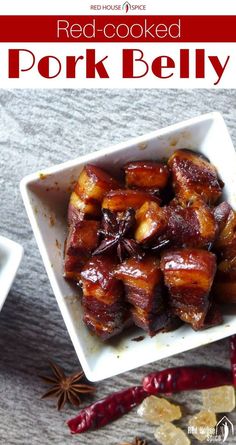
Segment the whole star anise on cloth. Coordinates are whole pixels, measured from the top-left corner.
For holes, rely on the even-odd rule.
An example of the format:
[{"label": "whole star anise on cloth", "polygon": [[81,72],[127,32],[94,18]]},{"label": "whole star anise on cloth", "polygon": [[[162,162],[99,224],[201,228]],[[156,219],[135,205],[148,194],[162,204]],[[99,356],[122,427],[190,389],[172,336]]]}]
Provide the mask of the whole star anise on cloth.
[{"label": "whole star anise on cloth", "polygon": [[103,214],[102,225],[100,230],[100,234],[104,237],[97,249],[93,253],[93,255],[98,255],[109,251],[116,248],[118,258],[122,262],[126,254],[131,256],[142,257],[142,251],[140,247],[135,240],[129,237],[129,233],[131,229],[135,223],[135,210],[130,208],[121,214],[116,214],[108,209],[103,209]]},{"label": "whole star anise on cloth", "polygon": [[72,375],[66,376],[63,369],[55,363],[49,362],[52,372],[52,376],[45,376],[41,375],[39,376],[46,384],[52,385],[50,389],[44,394],[43,393],[42,399],[53,397],[57,397],[57,409],[60,410],[64,407],[65,403],[69,403],[74,406],[79,406],[81,402],[80,398],[80,394],[91,393],[95,391],[95,387],[80,382],[84,375],[83,371],[76,372]]}]

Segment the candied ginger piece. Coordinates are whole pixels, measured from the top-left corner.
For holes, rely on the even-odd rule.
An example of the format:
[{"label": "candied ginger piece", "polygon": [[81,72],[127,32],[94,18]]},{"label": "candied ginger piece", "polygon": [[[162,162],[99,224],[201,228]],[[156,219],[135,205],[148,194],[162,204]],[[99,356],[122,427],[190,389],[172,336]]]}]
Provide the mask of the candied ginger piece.
[{"label": "candied ginger piece", "polygon": [[189,421],[188,426],[189,424],[188,432],[190,432],[198,441],[202,442],[206,441],[209,437],[215,433],[215,428],[214,428],[217,422],[216,416],[214,412],[210,411],[204,411],[202,410],[194,415]]},{"label": "candied ginger piece", "polygon": [[138,408],[138,413],[143,419],[152,424],[157,425],[161,423],[174,421],[181,418],[182,414],[181,413],[180,407],[169,402],[168,400],[154,396],[151,396],[146,398]]},{"label": "candied ginger piece", "polygon": [[189,439],[183,430],[182,430],[171,423],[164,423],[164,424],[155,430],[154,435],[158,442],[162,445],[190,445],[191,443]]},{"label": "candied ginger piece", "polygon": [[235,391],[234,387],[230,385],[225,385],[227,386],[222,386],[202,391],[203,403],[204,408],[212,411],[216,413],[220,413],[225,412],[223,413],[231,412],[235,407]]}]

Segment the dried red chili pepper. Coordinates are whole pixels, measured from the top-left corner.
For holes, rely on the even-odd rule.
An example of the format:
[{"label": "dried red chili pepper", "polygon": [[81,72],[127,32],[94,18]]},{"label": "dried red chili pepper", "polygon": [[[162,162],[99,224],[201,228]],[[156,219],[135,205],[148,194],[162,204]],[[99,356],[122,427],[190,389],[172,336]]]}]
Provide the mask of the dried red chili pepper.
[{"label": "dried red chili pepper", "polygon": [[72,433],[82,433],[88,430],[100,428],[124,415],[124,414],[129,412],[132,408],[140,404],[148,394],[144,390],[142,386],[135,386],[122,391],[117,392],[87,407],[79,412],[78,416],[68,421],[68,425]]},{"label": "dried red chili pepper", "polygon": [[[143,386],[138,386],[117,392],[95,403],[80,411],[78,416],[68,421],[68,425],[72,433],[82,433],[88,430],[100,428],[113,421],[121,417],[128,412],[134,407],[138,405],[150,394],[166,393],[165,394],[187,390],[205,389],[225,385],[231,385],[233,380],[232,372],[229,370],[204,366],[200,366],[190,367],[186,367],[170,368],[162,371],[154,372],[146,376],[143,381]],[[236,354],[235,350],[236,342],[235,338],[234,350],[233,363],[236,363]],[[235,377],[236,375],[236,365],[235,367]]]},{"label": "dried red chili pepper", "polygon": [[231,367],[232,373],[233,385],[236,386],[236,335],[234,335],[230,337],[230,353]]},{"label": "dried red chili pepper", "polygon": [[166,369],[162,371],[154,372],[146,376],[143,381],[143,387],[146,392],[150,394],[166,393],[170,393],[188,390],[197,390],[232,384],[232,374],[230,370],[223,369],[204,366],[196,366],[190,367],[179,367]]}]

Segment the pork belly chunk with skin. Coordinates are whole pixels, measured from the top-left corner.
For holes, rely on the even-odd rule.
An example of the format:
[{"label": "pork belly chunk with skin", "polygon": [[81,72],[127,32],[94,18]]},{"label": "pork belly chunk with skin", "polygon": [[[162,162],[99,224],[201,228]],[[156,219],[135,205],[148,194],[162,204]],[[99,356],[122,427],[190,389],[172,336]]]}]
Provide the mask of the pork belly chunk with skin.
[{"label": "pork belly chunk with skin", "polygon": [[148,242],[158,235],[163,232],[167,229],[168,220],[166,211],[161,207],[154,201],[148,201],[143,204],[136,212],[136,221],[135,240],[140,243],[144,244]]},{"label": "pork belly chunk with skin", "polygon": [[168,288],[169,292],[169,303],[174,313],[184,321],[191,324],[194,329],[199,329],[203,324],[211,302],[209,297],[216,270],[216,258],[214,254],[204,250],[192,248],[186,248],[182,249],[176,249],[170,250],[163,254],[161,261],[161,269],[164,275],[165,284]]},{"label": "pork belly chunk with skin", "polygon": [[101,212],[101,207],[99,203],[91,200],[88,202],[83,201],[76,193],[77,192],[72,192],[69,203],[68,210],[68,225],[70,226],[76,224],[80,221],[82,221],[88,219],[99,219]]},{"label": "pork belly chunk with skin", "polygon": [[99,232],[100,223],[97,221],[90,220],[86,221],[80,221],[70,227],[67,240],[65,246],[64,272],[66,278],[74,280],[78,282],[80,278],[80,273],[83,266],[86,262],[93,251],[98,245],[99,237],[98,230]]},{"label": "pork belly chunk with skin", "polygon": [[128,163],[123,167],[125,172],[125,183],[128,188],[132,188],[145,190],[149,190],[154,192],[158,192],[162,189],[166,187],[168,180],[169,176],[169,172],[168,167],[164,164],[159,162],[153,161],[134,161]]},{"label": "pork belly chunk with skin", "polygon": [[117,265],[117,261],[116,257],[107,255],[99,255],[91,258],[88,261],[85,265],[81,273],[81,282],[83,293],[82,301],[85,311],[83,319],[86,325],[98,335],[101,339],[105,340],[115,335],[123,329],[129,317],[128,310],[123,298],[123,288],[122,283],[118,281],[114,274],[114,270]]},{"label": "pork belly chunk with skin", "polygon": [[166,207],[166,210],[168,223],[167,236],[173,246],[196,247],[204,247],[213,243],[216,236],[218,227],[211,210],[205,203],[203,200],[198,198],[192,204],[187,207],[183,207],[179,205]]},{"label": "pork belly chunk with skin", "polygon": [[119,190],[114,190],[106,194],[105,198],[104,198],[102,203],[102,207],[108,209],[113,212],[123,212],[130,208],[136,210],[142,206],[146,202],[154,201],[159,204],[159,199],[155,197],[150,193],[143,191],[137,190],[121,189],[117,189]]},{"label": "pork belly chunk with skin", "polygon": [[119,187],[119,185],[117,181],[101,168],[94,165],[89,164],[84,167],[79,176],[73,192],[70,199],[68,211],[68,221],[69,225],[83,219],[95,219],[99,218],[101,211],[101,202],[106,193]]},{"label": "pork belly chunk with skin", "polygon": [[215,220],[218,225],[218,229],[220,233],[224,228],[227,221],[230,213],[232,210],[232,208],[228,202],[225,201],[214,207],[213,211],[213,215]]},{"label": "pork belly chunk with skin", "polygon": [[[218,226],[213,215],[212,211],[204,201],[200,198],[197,198],[192,205],[183,208],[175,199],[167,206],[159,208],[158,212],[146,212],[146,214],[142,215],[142,208],[136,213],[138,216],[138,221],[141,220],[138,229],[141,233],[146,229],[146,233],[149,237],[152,247],[158,250],[162,243],[167,244],[172,247],[210,247],[215,240],[218,230]],[[162,221],[166,221],[166,225],[161,225]],[[159,224],[154,225],[156,219]],[[155,227],[157,228],[155,233]],[[139,237],[141,237],[138,232]]]},{"label": "pork belly chunk with skin", "polygon": [[104,196],[107,193],[111,190],[118,188],[119,186],[118,182],[105,171],[99,167],[93,165],[87,164],[83,169],[78,179],[78,181],[75,187],[75,191],[79,197],[80,196],[82,200],[87,200],[92,199],[97,201],[101,203]]},{"label": "pork belly chunk with skin", "polygon": [[168,161],[168,166],[171,171],[174,190],[178,198],[183,203],[187,203],[195,197],[200,195],[205,202],[212,205],[219,199],[222,193],[223,182],[219,180],[216,168],[202,155],[187,149],[182,149],[175,151]]},{"label": "pork belly chunk with skin", "polygon": [[134,322],[137,326],[141,327],[152,336],[158,331],[164,329],[169,321],[169,316],[166,309],[165,304],[163,285],[163,279],[160,267],[159,259],[153,256],[149,255],[140,260],[135,258],[128,259],[116,267],[115,274],[116,278],[122,281],[125,287],[125,293],[127,301],[131,304],[131,311]]},{"label": "pork belly chunk with skin", "polygon": [[176,315],[178,315],[181,320],[187,323],[191,324],[192,328],[197,331],[200,330],[207,329],[214,326],[220,325],[223,321],[222,314],[219,306],[214,303],[210,303],[207,312],[203,310],[198,311],[196,307],[190,308],[192,307],[184,308],[175,308],[174,311]]},{"label": "pork belly chunk with skin", "polygon": [[223,319],[220,307],[219,306],[219,305],[214,302],[213,302],[210,306],[203,323],[201,326],[200,322],[197,327],[197,330],[211,328],[209,327],[217,326],[223,323]]},{"label": "pork belly chunk with skin", "polygon": [[217,300],[221,303],[236,303],[236,256],[230,259],[225,259],[220,262],[218,266],[214,283],[213,288],[213,293]]},{"label": "pork belly chunk with skin", "polygon": [[[222,303],[236,303],[236,212],[230,207],[227,218],[225,218],[226,214],[226,206],[222,209],[218,210],[218,215],[222,216],[221,226],[220,224],[221,229],[214,245],[214,249],[218,256],[219,260],[213,290],[216,300]],[[228,203],[222,203],[221,206],[222,206]]]},{"label": "pork belly chunk with skin", "polygon": [[214,248],[217,253],[223,259],[230,259],[235,257],[236,255],[236,213],[235,211],[231,209],[228,215],[228,217],[225,224],[224,224],[223,228],[220,232],[214,245]]}]

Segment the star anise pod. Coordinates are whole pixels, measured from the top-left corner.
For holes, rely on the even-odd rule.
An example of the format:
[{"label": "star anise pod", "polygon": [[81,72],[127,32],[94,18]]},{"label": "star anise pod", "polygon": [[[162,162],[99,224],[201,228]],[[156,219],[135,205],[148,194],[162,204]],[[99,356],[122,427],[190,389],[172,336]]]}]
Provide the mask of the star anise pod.
[{"label": "star anise pod", "polygon": [[39,376],[43,381],[52,386],[44,395],[43,393],[42,399],[52,397],[57,397],[57,409],[60,410],[64,407],[65,403],[69,403],[74,406],[79,406],[81,402],[79,395],[85,393],[91,393],[95,391],[95,387],[91,386],[87,384],[79,383],[84,376],[83,370],[68,376],[66,376],[62,368],[55,363],[49,362],[52,372],[53,376]]},{"label": "star anise pod", "polygon": [[142,251],[140,247],[135,240],[129,237],[129,233],[131,229],[135,223],[135,213],[134,209],[130,208],[121,214],[116,214],[112,212],[108,209],[103,209],[103,215],[102,226],[99,233],[105,237],[101,242],[97,249],[93,253],[93,255],[98,255],[109,251],[116,248],[118,257],[121,263],[127,253],[131,256],[142,257]]}]

